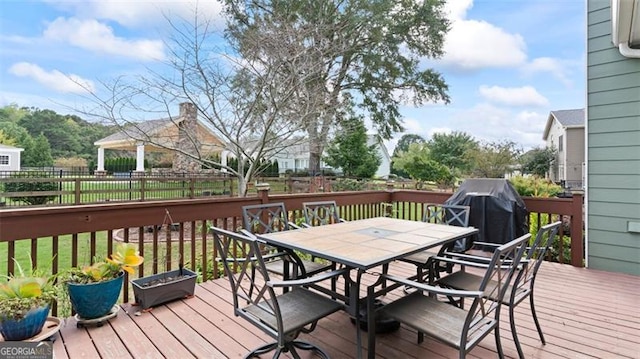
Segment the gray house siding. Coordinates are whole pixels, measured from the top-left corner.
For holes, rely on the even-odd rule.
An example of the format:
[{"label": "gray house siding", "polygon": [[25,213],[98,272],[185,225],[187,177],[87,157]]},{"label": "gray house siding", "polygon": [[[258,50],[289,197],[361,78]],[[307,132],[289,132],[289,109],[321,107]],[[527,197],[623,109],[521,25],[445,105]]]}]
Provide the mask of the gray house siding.
[{"label": "gray house siding", "polygon": [[[567,149],[565,153],[565,179],[569,185],[568,187],[582,187],[583,175],[582,167],[585,156],[585,132],[584,128],[568,128],[566,132],[567,136],[566,145]],[[578,186],[574,186],[573,184],[579,184]]]},{"label": "gray house siding", "polygon": [[640,233],[629,229],[629,223],[640,223],[640,59],[623,57],[611,41],[611,18],[610,1],[588,0],[587,85],[587,128],[588,144],[587,157],[588,165],[587,184],[587,221],[588,265],[592,268],[640,275]]}]

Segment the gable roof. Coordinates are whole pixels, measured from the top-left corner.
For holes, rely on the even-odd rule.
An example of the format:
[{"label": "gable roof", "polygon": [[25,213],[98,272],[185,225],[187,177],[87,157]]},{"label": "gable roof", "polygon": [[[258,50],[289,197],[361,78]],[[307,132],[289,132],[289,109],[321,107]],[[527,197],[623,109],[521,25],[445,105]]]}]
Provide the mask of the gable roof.
[{"label": "gable roof", "polygon": [[546,125],[543,134],[543,138],[545,141],[548,137],[553,121],[556,120],[561,124],[563,128],[583,128],[585,123],[585,113],[584,109],[570,109],[566,110],[561,110],[551,111],[548,117]]},{"label": "gable roof", "polygon": [[0,150],[2,150],[12,152],[20,152],[24,150],[23,148],[2,144],[0,144]]},{"label": "gable roof", "polygon": [[94,142],[94,145],[99,145],[117,141],[129,140],[132,138],[144,138],[145,134],[149,135],[173,124],[172,119],[168,118],[151,120],[150,120],[134,124],[127,125],[121,130],[104,138]]},{"label": "gable roof", "polygon": [[[168,118],[149,120],[142,122],[129,124],[125,126],[119,131],[106,137],[94,142],[94,145],[108,149],[135,150],[137,143],[141,141],[145,143],[145,148],[149,151],[166,151],[166,147],[157,145],[162,144],[169,147],[173,147],[178,137],[178,124],[185,119],[179,117]],[[202,149],[205,153],[220,152],[224,147],[223,142],[207,127],[200,120],[196,119],[198,128],[198,135],[200,138]]]}]

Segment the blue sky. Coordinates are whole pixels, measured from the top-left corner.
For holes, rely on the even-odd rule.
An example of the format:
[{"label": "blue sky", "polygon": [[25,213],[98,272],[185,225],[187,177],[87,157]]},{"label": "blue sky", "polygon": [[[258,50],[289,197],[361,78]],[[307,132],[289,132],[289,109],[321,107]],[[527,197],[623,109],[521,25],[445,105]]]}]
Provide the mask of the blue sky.
[{"label": "blue sky", "polygon": [[[425,60],[424,64],[442,72],[449,86],[450,104],[428,104],[419,108],[407,106],[402,108],[406,132],[429,138],[435,132],[465,131],[480,141],[513,140],[525,149],[542,145],[542,132],[550,111],[585,107],[585,0],[450,0],[446,8],[453,25],[445,43],[446,54],[440,61]],[[99,0],[35,1],[5,0],[0,3],[0,107],[13,103],[23,106],[52,109],[62,113],[73,113],[70,109],[84,107],[86,100],[81,89],[72,79],[100,92],[100,81],[108,81],[124,74],[128,75],[145,72],[145,68],[155,68],[158,59],[166,58],[167,23],[163,15],[189,17],[192,1],[172,0]],[[200,1],[198,11],[217,15],[221,6],[216,1]],[[386,144],[391,152],[402,134],[398,134]]]}]

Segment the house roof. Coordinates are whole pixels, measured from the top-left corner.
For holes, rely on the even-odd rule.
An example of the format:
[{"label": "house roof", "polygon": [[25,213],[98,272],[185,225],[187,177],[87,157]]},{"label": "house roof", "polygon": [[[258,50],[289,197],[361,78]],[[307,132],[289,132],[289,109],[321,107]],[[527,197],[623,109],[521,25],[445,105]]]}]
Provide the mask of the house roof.
[{"label": "house roof", "polygon": [[[145,149],[152,151],[163,151],[167,148],[156,144],[161,143],[169,147],[175,146],[175,142],[178,137],[178,124],[184,119],[180,117],[173,118],[167,118],[151,120],[137,123],[132,123],[124,127],[119,131],[106,137],[94,142],[94,145],[108,149],[135,150],[137,142],[141,141],[145,143]],[[222,150],[225,146],[219,139],[207,126],[203,125],[201,121],[197,120],[198,127],[198,131],[204,151],[208,153]]]},{"label": "house roof", "polygon": [[549,133],[554,120],[558,121],[563,128],[583,128],[585,123],[585,113],[584,109],[569,109],[567,110],[561,110],[551,111],[548,117],[546,125],[544,130],[543,137],[545,141],[548,137]]},{"label": "house roof", "polygon": [[127,126],[120,131],[94,142],[94,145],[99,145],[119,141],[128,140],[132,138],[141,138],[145,134],[150,134],[168,126],[173,123],[171,118],[165,118],[163,119],[158,119],[145,121]]},{"label": "house roof", "polygon": [[2,150],[14,152],[19,152],[24,150],[23,148],[19,148],[14,146],[4,145],[6,144],[0,144],[0,150]]}]

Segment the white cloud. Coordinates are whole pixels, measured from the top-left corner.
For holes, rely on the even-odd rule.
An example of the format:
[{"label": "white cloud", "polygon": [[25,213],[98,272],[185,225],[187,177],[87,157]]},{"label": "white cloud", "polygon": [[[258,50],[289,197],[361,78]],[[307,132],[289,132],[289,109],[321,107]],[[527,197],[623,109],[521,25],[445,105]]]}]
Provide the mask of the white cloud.
[{"label": "white cloud", "polygon": [[471,135],[477,140],[492,142],[497,142],[506,140],[510,140],[522,146],[525,150],[542,144],[542,134],[547,117],[546,114],[529,111],[514,112],[504,108],[499,107],[486,103],[480,103],[473,107],[459,111],[451,116],[448,120],[449,124],[458,131],[466,132]]},{"label": "white cloud", "polygon": [[65,74],[57,70],[53,70],[48,72],[37,65],[25,62],[20,62],[12,65],[8,71],[15,76],[31,78],[40,84],[46,87],[62,93],[85,93],[88,91],[94,91],[95,87],[92,81],[85,79],[73,74]]},{"label": "white cloud", "polygon": [[469,20],[460,20],[453,23],[452,27],[446,37],[444,48],[445,54],[442,59],[443,64],[466,70],[475,70],[483,68],[508,67],[513,67],[521,65],[526,61],[526,47],[523,37],[517,34],[511,34],[485,21]]},{"label": "white cloud", "polygon": [[504,104],[510,106],[549,106],[549,100],[542,95],[534,88],[530,86],[506,88],[507,87],[491,86],[493,87],[485,86],[481,86],[479,89],[480,95],[485,99],[493,103]]},{"label": "white cloud", "polygon": [[451,23],[451,28],[446,36],[443,49],[445,53],[441,60],[444,65],[465,70],[474,70],[485,68],[516,67],[526,62],[526,47],[523,37],[518,34],[512,34],[486,21],[467,19],[467,12],[473,5],[473,0],[456,0],[447,2],[444,10]]},{"label": "white cloud", "polygon": [[466,14],[468,10],[470,10],[473,6],[473,0],[457,0],[453,1],[447,1],[444,6],[444,13],[447,14],[447,18],[451,20],[457,20],[466,18]]},{"label": "white cloud", "polygon": [[221,19],[222,4],[218,1],[176,0],[137,0],[133,1],[111,0],[60,1],[56,0],[49,0],[53,5],[66,10],[79,17],[86,18],[94,18],[113,21],[127,27],[148,27],[154,24],[166,24],[166,17],[171,18],[181,17],[190,21],[194,16],[194,12],[196,8],[199,16]]},{"label": "white cloud", "polygon": [[67,19],[59,17],[48,26],[43,35],[47,39],[67,42],[78,47],[99,53],[103,53],[134,58],[142,60],[158,60],[164,58],[164,49],[163,42],[159,40],[133,40],[121,38],[115,36],[112,28],[95,20],[82,20],[75,18],[71,18]]},{"label": "white cloud", "polygon": [[433,127],[435,128],[430,128],[428,131],[428,136],[427,140],[428,140],[434,137],[432,136],[437,133],[438,134],[450,134],[453,132],[454,132],[451,128],[445,127]]},{"label": "white cloud", "polygon": [[532,60],[523,67],[523,72],[528,76],[532,76],[538,73],[549,73],[565,85],[570,87],[572,84],[568,77],[569,70],[568,65],[563,61],[558,59],[547,57],[541,57]]}]

